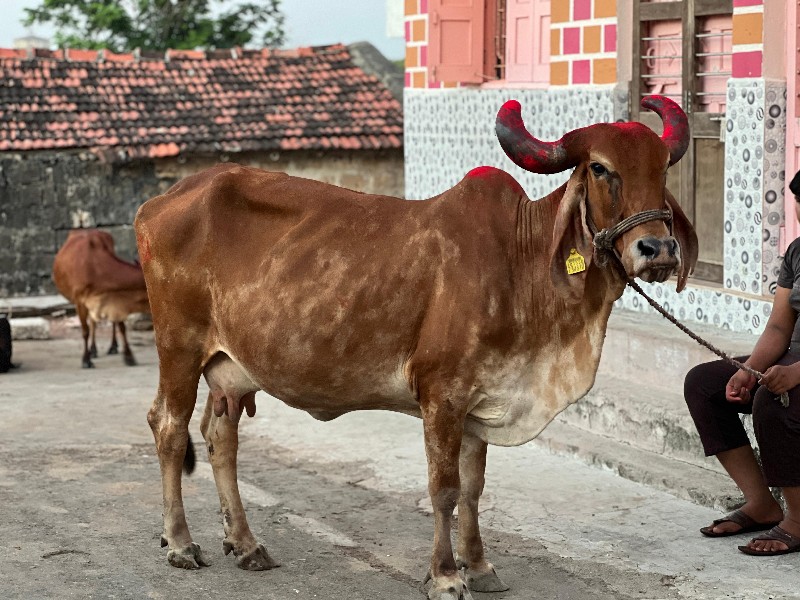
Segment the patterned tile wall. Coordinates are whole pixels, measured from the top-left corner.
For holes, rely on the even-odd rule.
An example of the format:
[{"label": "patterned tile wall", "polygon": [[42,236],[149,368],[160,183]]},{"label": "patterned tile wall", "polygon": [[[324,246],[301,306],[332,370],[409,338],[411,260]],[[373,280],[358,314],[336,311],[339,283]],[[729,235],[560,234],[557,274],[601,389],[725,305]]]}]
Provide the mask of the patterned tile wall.
[{"label": "patterned tile wall", "polygon": [[764,125],[764,192],[762,204],[762,295],[774,295],[781,262],[779,243],[780,239],[780,230],[785,221],[784,199],[786,183],[785,170],[786,110],[787,90],[785,81],[767,80],[765,84]]},{"label": "patterned tile wall", "polygon": [[724,274],[723,283],[725,288],[753,294],[760,294],[762,281],[761,248],[762,236],[761,231],[762,215],[764,147],[764,82],[760,79],[748,80],[730,80],[727,93],[726,132],[725,142],[726,158],[725,162],[724,243]]},{"label": "patterned tile wall", "polygon": [[523,186],[530,198],[541,198],[567,180],[569,174],[537,175],[524,171],[512,163],[502,151],[495,136],[494,125],[498,109],[506,100],[515,99],[521,102],[523,119],[530,133],[544,140],[557,140],[567,131],[597,122],[610,122],[614,120],[613,88],[561,88],[548,90],[455,88],[435,90],[420,90],[406,89],[404,96],[406,198],[421,199],[441,193],[462,179],[469,170],[480,165],[497,166],[513,174]]},{"label": "patterned tile wall", "polygon": [[[772,310],[772,301],[736,295],[719,290],[690,284],[679,295],[672,284],[650,284],[639,282],[644,291],[681,322],[685,321],[687,325],[693,322],[705,323],[719,327],[725,330],[757,334],[762,332]],[[653,313],[654,309],[634,290],[628,287],[622,297],[616,302],[614,306],[634,311]]]},{"label": "patterned tile wall", "polygon": [[778,243],[783,220],[785,133],[786,86],[784,82],[759,79],[730,79],[728,85],[728,104],[726,126],[725,194],[724,217],[725,236],[724,259],[724,288],[758,295],[774,293],[780,262]]}]

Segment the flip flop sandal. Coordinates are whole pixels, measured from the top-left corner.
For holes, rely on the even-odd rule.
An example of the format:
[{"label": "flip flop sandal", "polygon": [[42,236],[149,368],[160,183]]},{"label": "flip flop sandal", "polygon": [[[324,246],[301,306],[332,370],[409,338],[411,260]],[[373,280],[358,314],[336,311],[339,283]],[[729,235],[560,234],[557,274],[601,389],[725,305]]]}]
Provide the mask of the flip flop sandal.
[{"label": "flip flop sandal", "polygon": [[766,533],[756,537],[750,541],[763,540],[770,540],[782,542],[787,545],[787,549],[767,551],[761,551],[755,550],[747,546],[738,546],[738,549],[743,553],[754,556],[773,556],[786,554],[800,551],[800,538],[791,534],[779,526],[775,526]]},{"label": "flip flop sandal", "polygon": [[[768,530],[778,525],[780,521],[765,523],[759,523],[745,513],[739,508],[728,515],[722,518],[713,521],[712,525],[700,529],[700,532],[707,537],[725,537],[754,532]],[[712,530],[715,526],[725,522],[731,522],[740,526],[740,530],[724,532],[716,532]]]}]

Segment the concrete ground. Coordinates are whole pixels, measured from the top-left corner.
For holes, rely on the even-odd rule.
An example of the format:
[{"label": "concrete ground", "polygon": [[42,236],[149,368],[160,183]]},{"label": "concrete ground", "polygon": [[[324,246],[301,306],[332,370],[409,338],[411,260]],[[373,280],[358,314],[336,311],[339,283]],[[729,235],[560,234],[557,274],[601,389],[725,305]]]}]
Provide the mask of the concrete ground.
[{"label": "concrete ground", "polygon": [[[0,456],[0,597],[5,598],[292,598],[423,598],[418,588],[428,560],[432,537],[420,421],[384,412],[351,414],[323,424],[260,393],[256,418],[242,420],[239,479],[251,526],[282,566],[270,572],[242,572],[221,552],[222,530],[215,491],[198,429],[201,402],[191,426],[200,461],[196,474],[183,481],[189,525],[213,565],[192,573],[171,568],[159,546],[161,498],[158,464],[145,416],[157,384],[157,360],[150,331],[132,333],[139,367],[123,367],[121,356],[100,356],[95,370],[80,370],[80,343],[74,317],[53,320],[50,341],[15,341],[14,359],[22,368],[0,377]],[[735,549],[747,536],[706,540],[697,530],[720,514],[716,511],[563,456],[532,443],[518,448],[490,448],[481,520],[489,558],[512,590],[501,594],[474,594],[474,598],[501,599],[739,599],[800,598],[797,577],[800,554],[771,558],[748,557]],[[97,336],[105,349],[110,329],[106,327]]]}]

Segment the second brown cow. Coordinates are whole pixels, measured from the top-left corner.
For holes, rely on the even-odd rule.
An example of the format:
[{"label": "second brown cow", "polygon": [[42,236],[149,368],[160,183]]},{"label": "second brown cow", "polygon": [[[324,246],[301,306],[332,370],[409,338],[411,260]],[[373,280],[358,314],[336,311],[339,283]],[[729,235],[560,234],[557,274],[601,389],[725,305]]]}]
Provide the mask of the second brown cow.
[{"label": "second brown cow", "polygon": [[123,346],[123,358],[126,365],[133,366],[136,362],[127,340],[125,320],[131,313],[150,312],[145,281],[140,264],[123,261],[115,254],[113,237],[107,232],[95,229],[78,229],[70,232],[64,244],[56,255],[53,266],[53,279],[59,292],[74,304],[81,324],[84,343],[82,362],[83,368],[93,368],[92,358],[97,358],[95,335],[97,321],[107,320],[113,322],[112,341],[108,354],[115,354],[119,351],[115,332],[118,327]]}]

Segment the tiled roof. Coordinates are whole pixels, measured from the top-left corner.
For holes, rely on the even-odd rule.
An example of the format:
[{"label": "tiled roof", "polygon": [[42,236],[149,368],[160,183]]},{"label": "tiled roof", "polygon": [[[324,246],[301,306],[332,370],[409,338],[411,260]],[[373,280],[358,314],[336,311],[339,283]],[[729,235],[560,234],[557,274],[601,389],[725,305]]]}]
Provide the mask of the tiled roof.
[{"label": "tiled roof", "polygon": [[0,49],[0,151],[89,148],[115,161],[139,157],[164,157],[186,152],[225,152],[312,149],[381,149],[402,147],[402,106],[378,80],[355,65],[346,46],[337,45],[288,51],[261,50],[169,51],[164,55],[115,54],[105,51],[70,50],[64,51]]}]

